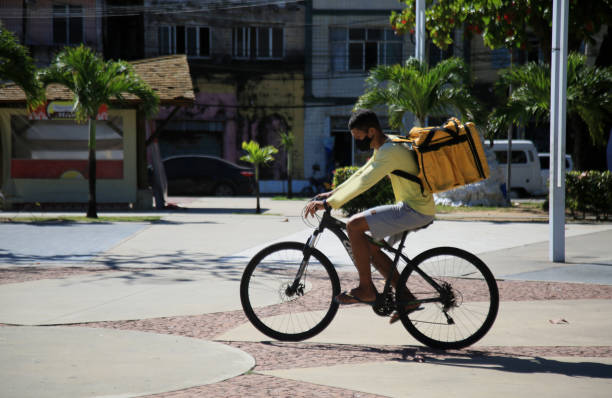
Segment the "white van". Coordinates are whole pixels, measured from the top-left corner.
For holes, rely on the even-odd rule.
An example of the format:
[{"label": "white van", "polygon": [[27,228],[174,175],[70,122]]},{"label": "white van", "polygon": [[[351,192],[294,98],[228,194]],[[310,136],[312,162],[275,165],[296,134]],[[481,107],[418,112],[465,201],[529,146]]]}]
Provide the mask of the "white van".
[{"label": "white van", "polygon": [[[511,169],[511,190],[521,196],[530,195],[543,195],[547,193],[546,186],[542,181],[541,172],[537,149],[532,141],[526,140],[512,140]],[[507,158],[508,140],[494,140],[492,148],[498,162],[502,168],[502,173],[505,173]]]},{"label": "white van", "polygon": [[[548,185],[548,182],[550,170],[549,162],[550,163],[550,153],[539,153],[538,155],[540,163],[541,172],[542,180],[545,185]],[[565,157],[565,169],[566,173],[573,170],[573,161],[570,155],[566,154]]]}]

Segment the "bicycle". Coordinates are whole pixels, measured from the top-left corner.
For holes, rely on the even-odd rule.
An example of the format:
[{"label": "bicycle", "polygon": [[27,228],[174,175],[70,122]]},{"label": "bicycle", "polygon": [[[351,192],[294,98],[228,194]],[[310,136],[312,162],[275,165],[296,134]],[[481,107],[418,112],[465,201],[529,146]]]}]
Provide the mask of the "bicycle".
[{"label": "bicycle", "polygon": [[[410,231],[404,231],[396,249],[384,241],[370,240],[392,255],[393,266],[396,270],[400,261],[405,264],[399,278],[398,286],[405,286],[415,297],[407,298],[403,288],[394,293],[390,278],[385,280],[384,288],[372,306],[374,312],[380,316],[389,316],[396,310],[404,327],[415,339],[429,347],[439,349],[460,349],[473,344],[482,338],[491,328],[496,318],[499,304],[499,294],[495,278],[484,262],[474,255],[464,250],[451,247],[440,247],[429,249],[411,259],[403,252],[405,240]],[[329,259],[315,247],[322,232],[327,229],[338,238],[352,259],[351,245],[345,232],[346,224],[332,216],[330,210],[325,210],[322,216],[317,215],[319,222],[306,243],[294,242],[283,242],[274,244],[263,249],[252,258],[246,267],[241,278],[240,293],[243,310],[251,323],[266,336],[283,341],[300,341],[313,337],[325,329],[336,315],[339,305],[333,300],[340,292],[340,281],[336,270]],[[418,311],[407,312],[404,308],[412,308],[419,304]]]}]

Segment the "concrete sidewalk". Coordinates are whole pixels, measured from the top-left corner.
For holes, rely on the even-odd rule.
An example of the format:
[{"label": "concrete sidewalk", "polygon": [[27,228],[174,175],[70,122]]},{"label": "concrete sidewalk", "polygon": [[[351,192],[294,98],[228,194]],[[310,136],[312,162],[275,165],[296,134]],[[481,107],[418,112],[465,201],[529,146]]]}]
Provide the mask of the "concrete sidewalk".
[{"label": "concrete sidewalk", "polygon": [[249,354],[227,345],[196,339],[160,334],[79,327],[0,327],[0,350],[2,357],[0,364],[0,396],[7,397],[121,397],[145,395],[183,389],[197,385],[219,382],[249,371],[256,363]]},{"label": "concrete sidewalk", "polygon": [[[257,251],[275,241],[287,240],[304,241],[312,230],[306,227],[299,216],[305,202],[263,199],[264,216],[251,215],[254,198],[206,198],[188,202],[188,209],[163,213],[162,223],[133,223],[131,232],[121,223],[104,225],[110,229],[117,228],[117,240],[95,240],[99,230],[72,225],[54,229],[55,253],[39,255],[46,242],[27,238],[33,233],[48,233],[46,225],[36,225],[21,236],[10,224],[0,224],[4,266],[103,267],[109,270],[91,275],[0,285],[0,323],[15,325],[56,325],[109,320],[143,319],[241,310],[238,289],[243,267]],[[220,342],[268,340],[247,323],[215,337],[218,343],[157,334],[69,327],[0,326],[0,356],[9,360],[0,362],[0,396],[136,396],[211,383],[244,373],[253,366],[253,358]],[[482,386],[471,394],[511,396],[533,390],[536,377],[546,377],[549,388],[542,386],[541,396],[602,395],[611,388],[612,358],[542,358],[537,369],[529,359],[507,358],[494,362],[470,363],[431,363],[418,367],[413,363],[372,363],[266,371],[261,374],[395,397],[406,396],[411,391],[425,397],[448,394],[450,388],[456,396],[465,396],[475,384]],[[568,224],[566,229],[567,263],[557,265],[547,261],[548,224],[514,223],[438,221],[429,228],[411,235],[408,240],[411,254],[439,245],[457,246],[478,254],[498,278],[612,284],[612,224]],[[565,300],[549,302],[522,302],[502,303],[496,324],[479,346],[612,346],[610,336],[612,300]],[[311,340],[311,344],[418,345],[399,324],[391,326],[367,307],[343,308],[329,328]],[[347,254],[334,236],[325,233],[317,246],[341,269],[352,270]],[[88,251],[79,246],[80,239],[61,239],[76,233],[97,244]],[[122,365],[120,373],[100,370],[105,360]],[[548,321],[559,318],[571,319],[570,325],[555,325]],[[575,376],[581,376],[586,382],[577,384]],[[440,370],[448,380],[440,383]],[[406,374],[415,376],[406,384]]]}]

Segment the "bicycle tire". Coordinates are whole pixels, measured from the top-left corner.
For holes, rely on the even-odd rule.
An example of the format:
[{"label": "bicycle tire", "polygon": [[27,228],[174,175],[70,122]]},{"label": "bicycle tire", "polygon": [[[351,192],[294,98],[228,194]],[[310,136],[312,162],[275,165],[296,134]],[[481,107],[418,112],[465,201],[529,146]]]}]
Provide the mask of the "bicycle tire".
[{"label": "bicycle tire", "polygon": [[297,242],[282,242],[267,247],[254,256],[246,267],[241,278],[240,295],[243,309],[250,322],[261,332],[267,336],[280,341],[300,341],[313,337],[326,328],[336,315],[339,305],[332,299],[340,293],[340,282],[336,271],[329,259],[321,252],[314,248],[302,278],[303,295],[286,296],[286,289],[293,281],[303,257],[304,244]]},{"label": "bicycle tire", "polygon": [[[402,324],[415,339],[429,347],[439,349],[460,349],[471,345],[478,341],[490,330],[497,316],[499,304],[499,292],[494,276],[484,262],[474,255],[461,249],[449,247],[438,247],[423,252],[412,261],[414,265],[423,271],[450,292],[448,301],[444,304],[440,302],[422,303],[419,310],[408,313],[399,313]],[[418,299],[432,298],[441,295],[412,267],[405,267],[400,276],[398,286],[405,286]],[[396,294],[396,300],[398,304],[406,301],[400,289]]]}]

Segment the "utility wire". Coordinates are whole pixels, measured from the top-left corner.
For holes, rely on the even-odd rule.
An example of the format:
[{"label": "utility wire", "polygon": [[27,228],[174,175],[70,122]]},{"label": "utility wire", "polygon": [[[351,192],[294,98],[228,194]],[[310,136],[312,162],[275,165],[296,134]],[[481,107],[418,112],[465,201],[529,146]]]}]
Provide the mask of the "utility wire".
[{"label": "utility wire", "polygon": [[[162,4],[155,4],[123,6],[108,5],[103,7],[87,7],[88,12],[88,16],[92,14],[97,17],[116,16],[133,16],[143,14],[166,14],[189,13],[205,13],[219,11],[228,11],[246,8],[252,8],[270,6],[285,6],[302,2],[298,0],[288,0],[284,1],[274,0],[251,0],[242,2],[214,1],[200,1],[198,5],[193,1],[188,2],[178,1],[168,2],[170,1],[158,2]],[[48,18],[53,16],[53,7],[35,7],[29,6],[27,10],[35,13],[26,16],[26,18]],[[23,8],[13,7],[2,7],[2,14],[3,18],[23,18]]]}]

